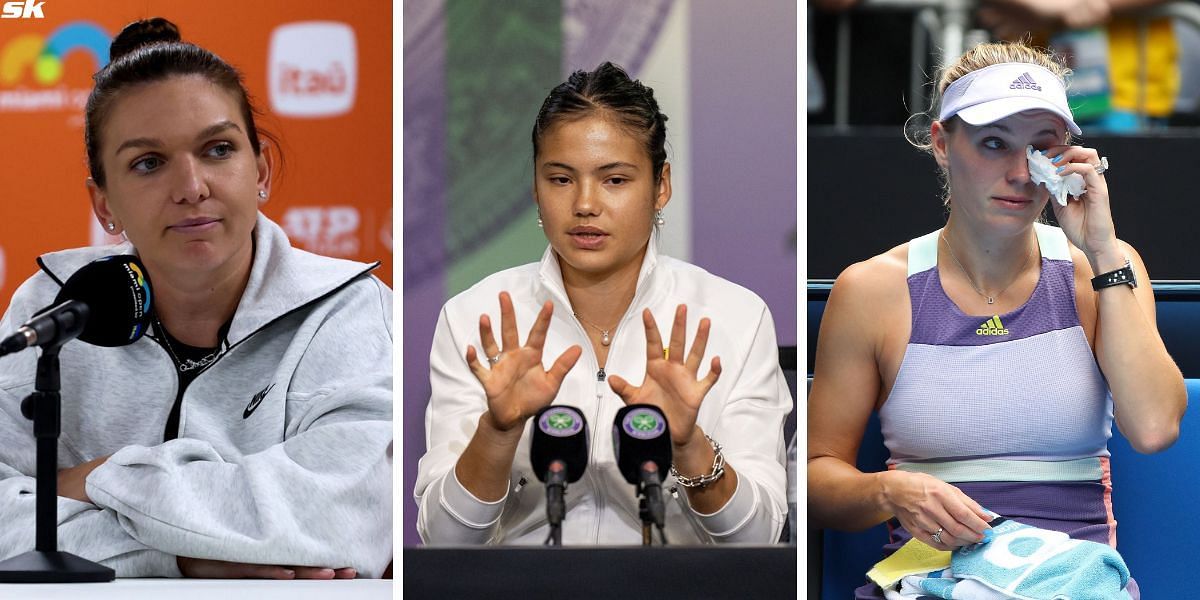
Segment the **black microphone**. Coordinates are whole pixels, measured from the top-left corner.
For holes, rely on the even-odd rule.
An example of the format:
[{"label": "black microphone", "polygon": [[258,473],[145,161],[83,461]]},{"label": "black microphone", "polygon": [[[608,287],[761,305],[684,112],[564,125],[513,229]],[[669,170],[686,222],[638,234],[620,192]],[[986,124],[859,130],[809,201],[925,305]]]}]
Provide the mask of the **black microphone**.
[{"label": "black microphone", "polygon": [[0,341],[0,356],[16,352],[31,346],[51,346],[60,345],[76,337],[84,330],[89,314],[87,304],[72,300],[68,300],[46,308],[33,315],[17,332]]},{"label": "black microphone", "polygon": [[561,546],[561,524],[565,516],[565,497],[566,484],[578,481],[586,469],[588,458],[587,424],[582,412],[572,406],[552,405],[540,409],[534,419],[535,425],[531,442],[531,465],[536,477],[546,485],[547,503],[547,516],[550,526],[550,534],[546,542]]},{"label": "black microphone", "polygon": [[644,525],[643,534],[643,543],[649,545],[649,523],[657,526],[664,541],[665,509],[661,493],[661,484],[671,467],[672,449],[667,418],[658,407],[646,404],[633,404],[623,407],[618,411],[613,423],[613,442],[619,470],[626,481],[636,486],[641,497],[640,512]]},{"label": "black microphone", "polygon": [[111,347],[134,343],[144,334],[148,326],[152,305],[151,286],[144,267],[137,257],[132,255],[118,255],[98,259],[82,267],[67,279],[52,305],[34,315],[14,333],[0,342],[0,356],[34,346],[60,345],[77,336],[81,340],[94,345]]}]

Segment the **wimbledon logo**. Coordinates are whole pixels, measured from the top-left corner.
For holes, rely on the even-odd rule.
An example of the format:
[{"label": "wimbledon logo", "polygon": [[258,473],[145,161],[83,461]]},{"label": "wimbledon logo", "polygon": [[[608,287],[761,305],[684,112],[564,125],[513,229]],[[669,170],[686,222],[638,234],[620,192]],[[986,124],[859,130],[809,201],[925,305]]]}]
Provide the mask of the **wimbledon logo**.
[{"label": "wimbledon logo", "polygon": [[566,407],[554,407],[542,414],[539,420],[538,426],[543,432],[556,437],[568,437],[580,431],[583,427],[583,421],[574,410]]},{"label": "wimbledon logo", "polygon": [[84,21],[75,21],[61,26],[44,38],[36,34],[22,34],[0,43],[0,112],[26,112],[82,109],[91,87],[91,81],[80,87],[69,87],[62,82],[65,62],[71,53],[84,52],[91,56],[97,71],[108,63],[110,36],[96,24]]},{"label": "wimbledon logo", "polygon": [[655,411],[643,408],[637,408],[626,414],[622,423],[622,427],[627,434],[635,438],[644,440],[656,438],[665,431],[665,423],[659,418]]}]

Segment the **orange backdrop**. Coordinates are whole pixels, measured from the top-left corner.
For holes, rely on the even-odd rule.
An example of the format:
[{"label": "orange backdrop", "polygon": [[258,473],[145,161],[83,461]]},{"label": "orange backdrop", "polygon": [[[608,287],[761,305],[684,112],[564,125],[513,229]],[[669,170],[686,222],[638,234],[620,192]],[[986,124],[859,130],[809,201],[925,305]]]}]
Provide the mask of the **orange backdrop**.
[{"label": "orange backdrop", "polygon": [[93,218],[84,184],[87,174],[83,137],[83,106],[91,86],[91,75],[107,61],[108,42],[128,21],[160,15],[178,24],[184,39],[212,50],[240,70],[259,109],[264,113],[258,125],[281,137],[285,169],[278,173],[263,213],[284,226],[296,246],[321,254],[384,263],[375,273],[391,286],[392,257],[391,62],[392,19],[390,3],[369,1],[235,0],[172,1],[128,0],[31,0],[28,18],[0,18],[0,307],[6,307],[16,287],[36,271],[36,256],[51,250],[111,242]]}]

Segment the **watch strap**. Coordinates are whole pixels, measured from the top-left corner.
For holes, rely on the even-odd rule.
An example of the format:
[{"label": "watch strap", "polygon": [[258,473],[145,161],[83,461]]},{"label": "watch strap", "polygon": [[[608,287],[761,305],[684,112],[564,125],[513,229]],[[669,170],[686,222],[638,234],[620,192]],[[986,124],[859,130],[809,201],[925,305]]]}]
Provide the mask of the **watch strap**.
[{"label": "watch strap", "polygon": [[1128,285],[1132,288],[1137,288],[1137,283],[1130,259],[1126,257],[1126,262],[1124,266],[1118,269],[1095,276],[1091,281],[1093,289],[1097,291],[1105,288],[1123,284]]}]

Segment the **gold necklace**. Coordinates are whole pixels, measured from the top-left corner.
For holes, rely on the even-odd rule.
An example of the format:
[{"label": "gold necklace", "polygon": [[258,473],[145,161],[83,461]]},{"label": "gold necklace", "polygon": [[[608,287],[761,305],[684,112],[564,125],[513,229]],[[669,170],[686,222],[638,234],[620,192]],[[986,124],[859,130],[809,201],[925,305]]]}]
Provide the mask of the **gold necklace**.
[{"label": "gold necklace", "polygon": [[573,312],[573,316],[577,318],[581,322],[586,324],[594,328],[601,333],[601,344],[606,347],[610,345],[611,341],[610,331],[616,328],[604,329],[590,322],[585,320],[575,312]]},{"label": "gold necklace", "polygon": [[939,237],[945,243],[952,258],[977,294],[986,299],[988,304],[991,305],[995,303],[995,299],[1003,294],[1019,277],[1027,265],[1030,257],[1033,251],[1033,246],[1030,246],[1029,250],[1020,268],[1009,283],[994,296],[990,296],[984,293],[980,287],[975,284],[974,280],[956,256],[951,245],[945,235],[943,229]]}]

